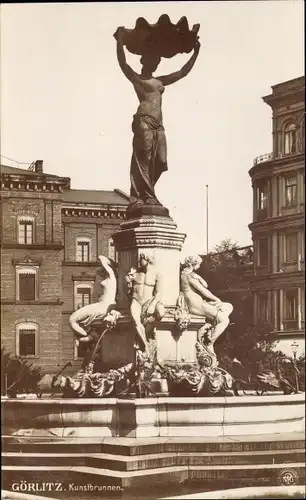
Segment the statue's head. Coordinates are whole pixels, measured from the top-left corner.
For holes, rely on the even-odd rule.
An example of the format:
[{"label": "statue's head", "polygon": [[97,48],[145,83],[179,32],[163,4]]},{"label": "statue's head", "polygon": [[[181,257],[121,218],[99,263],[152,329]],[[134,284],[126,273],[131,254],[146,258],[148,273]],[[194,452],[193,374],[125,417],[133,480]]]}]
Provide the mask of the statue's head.
[{"label": "statue's head", "polygon": [[198,255],[195,255],[191,256],[185,257],[184,266],[187,267],[191,268],[195,270],[199,269],[200,266],[202,262],[202,258]]},{"label": "statue's head", "polygon": [[139,267],[142,268],[146,267],[149,264],[154,264],[154,258],[150,255],[146,253],[140,253],[139,258]]},{"label": "statue's head", "polygon": [[140,60],[140,62],[143,67],[143,71],[152,74],[155,72],[161,60],[161,58],[156,52],[152,51],[146,51],[142,56]]}]

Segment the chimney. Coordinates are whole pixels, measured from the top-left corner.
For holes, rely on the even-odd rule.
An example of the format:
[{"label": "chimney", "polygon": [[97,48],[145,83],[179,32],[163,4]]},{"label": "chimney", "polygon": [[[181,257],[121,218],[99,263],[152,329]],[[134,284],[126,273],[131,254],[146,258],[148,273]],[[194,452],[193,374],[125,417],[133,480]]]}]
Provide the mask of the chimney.
[{"label": "chimney", "polygon": [[38,173],[43,173],[43,160],[36,160],[35,163],[35,172]]}]

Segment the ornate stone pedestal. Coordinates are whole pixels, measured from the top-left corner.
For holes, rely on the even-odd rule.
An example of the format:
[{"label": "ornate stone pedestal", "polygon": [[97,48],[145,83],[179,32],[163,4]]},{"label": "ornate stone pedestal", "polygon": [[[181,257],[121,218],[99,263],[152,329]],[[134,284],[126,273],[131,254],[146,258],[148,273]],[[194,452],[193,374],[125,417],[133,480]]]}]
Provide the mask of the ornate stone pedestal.
[{"label": "ornate stone pedestal", "polygon": [[154,257],[156,270],[164,277],[161,293],[161,300],[166,307],[169,306],[174,307],[179,294],[179,288],[180,262],[179,255],[183,245],[186,235],[177,231],[177,226],[171,217],[165,217],[153,215],[143,215],[138,218],[127,220],[121,224],[121,230],[112,235],[118,255],[118,290],[119,294],[118,303],[118,309],[128,309],[129,303],[126,293],[125,276],[132,267],[137,267],[138,260],[141,253],[146,252]]},{"label": "ornate stone pedestal", "polygon": [[157,358],[158,362],[170,364],[185,363],[197,364],[197,353],[196,349],[197,337],[197,331],[203,324],[203,318],[192,318],[186,330],[180,332],[177,328],[176,322],[174,318],[174,313],[172,308],[156,327],[156,336]]}]

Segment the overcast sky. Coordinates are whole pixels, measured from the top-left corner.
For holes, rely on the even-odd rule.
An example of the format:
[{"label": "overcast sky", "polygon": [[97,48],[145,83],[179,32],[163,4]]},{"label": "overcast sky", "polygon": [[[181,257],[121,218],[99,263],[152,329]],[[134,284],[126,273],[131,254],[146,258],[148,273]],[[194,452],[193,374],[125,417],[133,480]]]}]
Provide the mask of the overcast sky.
[{"label": "overcast sky", "polygon": [[[117,188],[129,192],[129,170],[132,145],[131,121],[138,104],[132,85],[122,74],[116,59],[116,45],[113,34],[118,26],[133,28],[137,17],[142,16],[153,24],[165,12],[175,23],[185,14],[190,24],[200,23],[201,50],[195,66],[186,78],[167,88],[163,96],[163,113],[168,145],[168,172],[163,174],[156,188],[157,194],[183,232],[188,234],[183,253],[204,253],[206,246],[205,184],[209,185],[209,248],[230,237],[241,245],[252,243],[248,228],[252,215],[252,190],[248,172],[255,156],[272,151],[271,110],[260,98],[271,92],[271,85],[304,75],[303,40],[303,2],[298,0],[263,1],[210,2],[98,3],[9,4],[1,6],[1,154],[24,163],[43,159],[45,172],[71,177],[73,188],[107,190]],[[191,55],[180,55],[170,60],[163,60],[156,76],[179,69]],[[139,57],[128,55],[128,61],[136,70],[140,69]],[[18,166],[13,162],[2,158],[2,163]]]}]

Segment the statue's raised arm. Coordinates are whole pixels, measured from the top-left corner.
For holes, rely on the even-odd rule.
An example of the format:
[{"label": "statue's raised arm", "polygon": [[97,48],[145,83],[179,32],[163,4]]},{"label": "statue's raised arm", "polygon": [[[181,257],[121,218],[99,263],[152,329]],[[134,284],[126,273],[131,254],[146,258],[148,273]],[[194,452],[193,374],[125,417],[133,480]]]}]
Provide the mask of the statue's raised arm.
[{"label": "statue's raised arm", "polygon": [[124,34],[125,28],[123,27],[119,27],[115,33],[114,36],[117,42],[117,57],[119,65],[122,71],[127,78],[134,84],[139,78],[138,76],[131,67],[127,64],[126,57],[124,50],[123,40],[124,38]]},{"label": "statue's raised arm", "polygon": [[193,54],[186,64],[179,70],[171,74],[162,76],[158,76],[157,79],[161,81],[164,86],[166,86],[174,83],[180,80],[189,74],[195,63],[197,59],[200,49],[200,43],[201,42],[197,41]]}]

